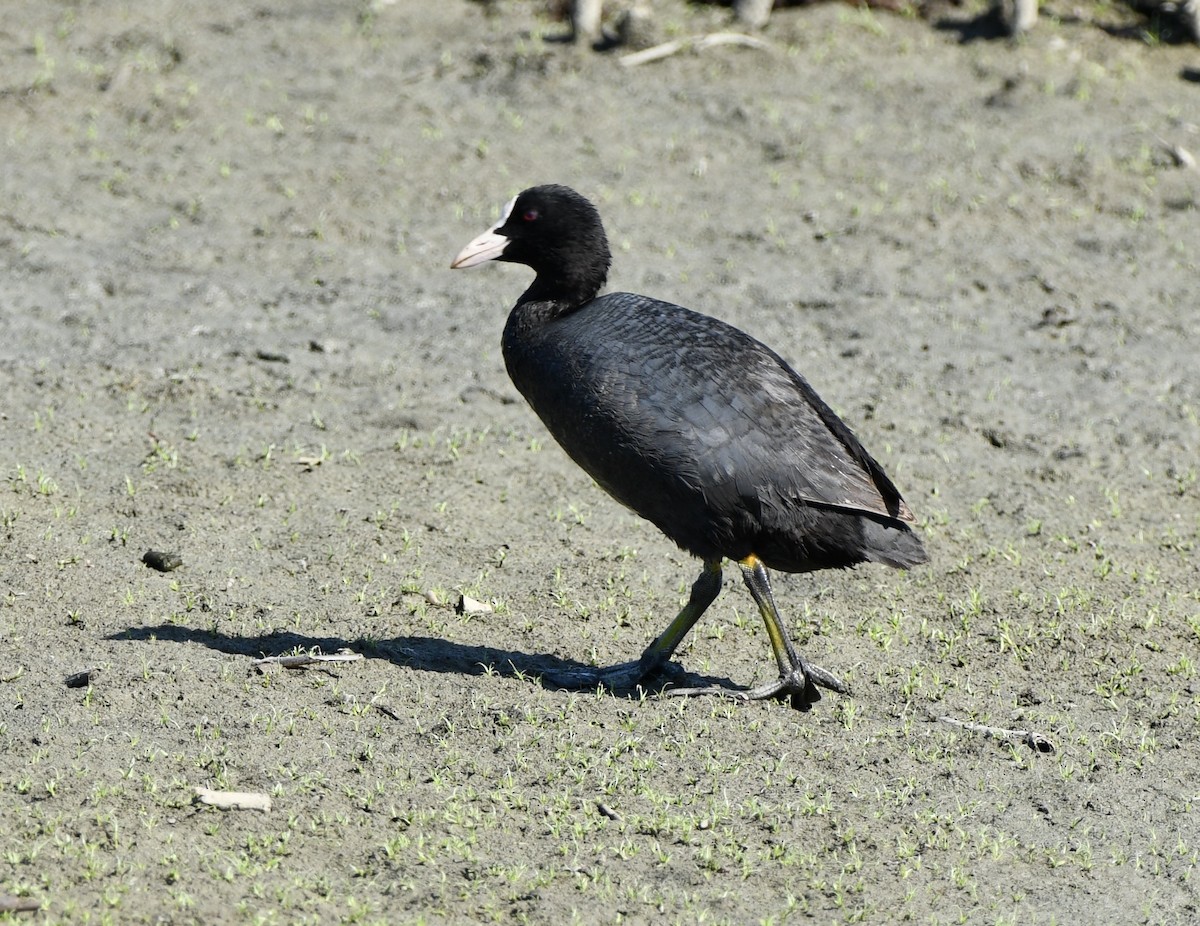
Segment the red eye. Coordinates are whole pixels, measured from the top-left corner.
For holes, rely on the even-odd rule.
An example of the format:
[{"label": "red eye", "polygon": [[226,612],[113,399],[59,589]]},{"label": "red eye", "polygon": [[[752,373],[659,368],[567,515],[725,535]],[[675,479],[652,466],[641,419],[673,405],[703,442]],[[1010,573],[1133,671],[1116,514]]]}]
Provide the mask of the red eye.
[{"label": "red eye", "polygon": [[525,211],[523,215],[523,221],[530,222],[536,221],[539,217],[538,209],[530,208]]}]

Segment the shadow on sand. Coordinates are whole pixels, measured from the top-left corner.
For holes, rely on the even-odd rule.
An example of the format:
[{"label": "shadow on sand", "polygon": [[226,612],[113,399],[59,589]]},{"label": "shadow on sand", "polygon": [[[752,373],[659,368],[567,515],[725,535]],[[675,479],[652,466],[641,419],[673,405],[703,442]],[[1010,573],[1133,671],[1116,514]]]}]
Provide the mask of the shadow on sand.
[{"label": "shadow on sand", "polygon": [[[336,637],[314,637],[282,630],[255,636],[234,636],[170,624],[154,626],[133,627],[107,636],[109,640],[140,641],[151,640],[200,644],[229,655],[252,658],[301,652],[335,653],[348,648],[369,658],[385,659],[395,665],[413,670],[470,676],[497,675],[501,677],[536,681],[548,690],[566,690],[543,677],[588,667],[583,663],[549,654],[531,654],[485,646],[467,645],[425,636],[404,636],[380,641],[360,639],[351,641]],[[698,675],[672,663],[637,688],[613,691],[614,696],[637,700],[643,692],[655,697],[674,687],[720,687],[735,692],[743,689],[728,678]]]}]

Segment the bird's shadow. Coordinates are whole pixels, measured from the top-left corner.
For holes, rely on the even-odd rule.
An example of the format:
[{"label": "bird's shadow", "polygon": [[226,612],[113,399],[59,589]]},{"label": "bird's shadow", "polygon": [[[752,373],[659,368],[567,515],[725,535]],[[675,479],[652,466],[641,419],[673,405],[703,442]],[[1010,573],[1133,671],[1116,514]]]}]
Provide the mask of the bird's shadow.
[{"label": "bird's shadow", "polygon": [[[395,665],[414,670],[472,676],[490,675],[536,682],[549,691],[567,690],[549,680],[553,675],[592,668],[583,663],[549,654],[532,654],[481,645],[469,645],[426,636],[402,636],[384,640],[348,640],[337,637],[315,637],[288,631],[278,631],[252,636],[236,636],[171,624],[133,627],[108,635],[107,639],[118,641],[164,641],[178,643],[197,643],[224,654],[251,658],[314,651],[329,654],[348,648],[369,658],[385,659]],[[731,694],[743,689],[727,677],[704,676],[689,672],[677,664],[671,663],[632,689],[617,689],[610,692],[616,697],[636,700],[643,694],[657,696],[674,687],[712,687],[729,689]]]},{"label": "bird's shadow", "polygon": [[1001,16],[994,7],[975,15],[955,11],[931,18],[934,29],[938,31],[958,34],[958,39],[961,44],[968,44],[979,41],[992,41],[1012,38],[1011,33],[1005,25]]}]

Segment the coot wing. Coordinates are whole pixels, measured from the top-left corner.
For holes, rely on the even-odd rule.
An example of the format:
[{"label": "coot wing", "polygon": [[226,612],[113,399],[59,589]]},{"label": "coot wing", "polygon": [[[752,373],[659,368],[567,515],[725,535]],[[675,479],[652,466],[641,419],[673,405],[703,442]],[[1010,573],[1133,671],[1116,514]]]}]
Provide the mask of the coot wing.
[{"label": "coot wing", "polygon": [[[692,485],[721,507],[774,498],[910,521],[915,518],[890,480],[849,429],[805,381],[768,347],[724,322],[666,302],[625,292],[602,296],[576,312],[554,320],[538,333],[530,358],[535,366],[553,362],[558,375],[524,377],[520,368],[509,368],[516,382],[565,447],[608,491],[638,510],[643,506],[622,497],[621,484],[629,475],[616,469],[637,460],[654,461],[654,471]],[[553,393],[525,389],[521,380],[558,383]],[[611,457],[612,475],[604,458]]]}]

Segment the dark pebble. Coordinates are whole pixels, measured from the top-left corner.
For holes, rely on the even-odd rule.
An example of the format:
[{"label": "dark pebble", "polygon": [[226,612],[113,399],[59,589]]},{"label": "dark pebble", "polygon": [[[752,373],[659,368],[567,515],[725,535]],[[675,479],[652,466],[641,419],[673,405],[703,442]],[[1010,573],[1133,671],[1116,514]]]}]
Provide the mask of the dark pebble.
[{"label": "dark pebble", "polygon": [[143,555],[142,560],[146,565],[160,572],[167,572],[175,570],[182,566],[183,562],[181,555],[175,553],[150,550]]}]

